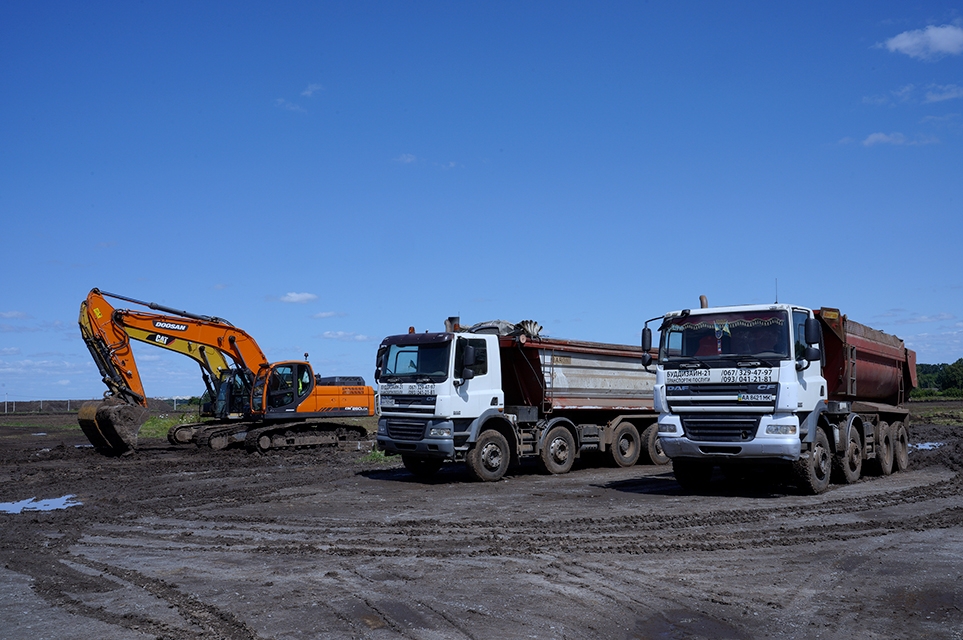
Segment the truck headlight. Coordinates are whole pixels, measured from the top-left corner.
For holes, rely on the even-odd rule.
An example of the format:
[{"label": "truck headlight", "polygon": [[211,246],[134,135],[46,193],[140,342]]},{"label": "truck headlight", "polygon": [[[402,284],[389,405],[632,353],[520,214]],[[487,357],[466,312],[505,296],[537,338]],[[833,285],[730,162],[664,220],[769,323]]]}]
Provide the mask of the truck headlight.
[{"label": "truck headlight", "polygon": [[676,433],[677,429],[676,425],[672,423],[660,423],[658,426],[658,433]]},{"label": "truck headlight", "polygon": [[386,423],[382,422],[379,422],[378,425],[377,429],[377,433],[380,435],[385,435],[387,434]]},{"label": "truck headlight", "polygon": [[429,437],[451,437],[452,433],[451,428],[431,428],[429,431]]},{"label": "truck headlight", "polygon": [[796,425],[771,424],[766,427],[766,434],[771,435],[795,435],[797,431]]}]

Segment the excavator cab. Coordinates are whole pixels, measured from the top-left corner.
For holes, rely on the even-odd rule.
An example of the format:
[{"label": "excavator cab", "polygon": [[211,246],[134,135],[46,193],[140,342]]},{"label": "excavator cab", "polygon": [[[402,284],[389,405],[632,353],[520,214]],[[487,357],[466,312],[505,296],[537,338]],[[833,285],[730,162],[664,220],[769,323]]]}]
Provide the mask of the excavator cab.
[{"label": "excavator cab", "polygon": [[305,362],[284,362],[265,367],[260,370],[254,384],[254,392],[252,396],[252,412],[266,418],[272,413],[286,413],[297,412],[299,407],[310,394],[315,384],[315,377],[309,365]]},{"label": "excavator cab", "polygon": [[250,372],[236,368],[232,368],[222,373],[213,407],[213,417],[220,419],[241,419],[247,416],[250,410],[250,391],[251,387]]}]

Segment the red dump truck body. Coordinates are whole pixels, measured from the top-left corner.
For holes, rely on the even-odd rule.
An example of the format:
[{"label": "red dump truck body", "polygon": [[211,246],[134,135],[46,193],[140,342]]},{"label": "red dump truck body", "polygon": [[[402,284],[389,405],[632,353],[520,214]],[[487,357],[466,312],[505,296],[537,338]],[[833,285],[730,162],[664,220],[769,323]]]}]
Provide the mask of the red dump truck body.
[{"label": "red dump truck body", "polygon": [[822,323],[825,357],[824,376],[827,382],[828,400],[877,402],[897,406],[902,405],[911,390],[917,386],[915,351],[906,348],[901,339],[850,320],[837,309],[823,307],[813,313]]}]

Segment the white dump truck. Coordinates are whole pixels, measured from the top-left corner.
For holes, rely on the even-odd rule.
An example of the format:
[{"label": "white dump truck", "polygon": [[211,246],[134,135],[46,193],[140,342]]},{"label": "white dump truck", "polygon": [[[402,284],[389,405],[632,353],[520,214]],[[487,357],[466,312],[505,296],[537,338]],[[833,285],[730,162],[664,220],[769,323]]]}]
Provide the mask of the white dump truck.
[{"label": "white dump truck", "polygon": [[643,368],[641,347],[555,339],[541,336],[539,324],[530,321],[514,324],[502,321],[485,322],[463,330],[455,317],[447,320],[445,332],[408,333],[386,337],[379,346],[375,376],[379,386],[378,448],[389,455],[401,454],[404,466],[416,476],[429,477],[446,461],[465,461],[471,476],[484,482],[499,480],[513,462],[532,457],[549,473],[566,473],[582,451],[603,451],[618,466],[634,465],[642,453],[655,462],[666,463],[657,438],[657,414],[652,404],[655,375]]},{"label": "white dump truck", "polygon": [[[654,320],[661,320],[654,403],[660,412],[658,433],[665,453],[671,458],[676,479],[684,488],[697,489],[709,483],[715,466],[738,475],[750,464],[791,463],[804,493],[819,493],[827,489],[833,477],[846,484],[859,480],[865,464],[883,475],[908,466],[908,410],[902,405],[916,384],[915,354],[898,338],[853,321],[834,308],[811,309],[789,304],[754,305],[708,308],[703,297],[703,308],[674,311]],[[647,322],[643,332],[644,361],[649,364],[652,335]]]}]

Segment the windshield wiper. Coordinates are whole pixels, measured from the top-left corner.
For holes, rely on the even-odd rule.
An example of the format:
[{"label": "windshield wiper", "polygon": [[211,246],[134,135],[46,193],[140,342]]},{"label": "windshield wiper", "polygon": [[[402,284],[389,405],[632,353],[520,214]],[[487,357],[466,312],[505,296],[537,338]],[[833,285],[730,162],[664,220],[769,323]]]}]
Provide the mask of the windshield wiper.
[{"label": "windshield wiper", "polygon": [[754,357],[750,359],[741,360],[737,362],[737,366],[741,368],[754,368],[759,366],[764,365],[771,368],[775,366],[771,361],[758,357]]},{"label": "windshield wiper", "polygon": [[702,360],[691,356],[680,356],[673,360],[680,363],[680,368],[695,368],[691,366],[686,366],[689,361],[693,361],[698,364],[699,367],[704,368],[711,368],[709,364]]}]

